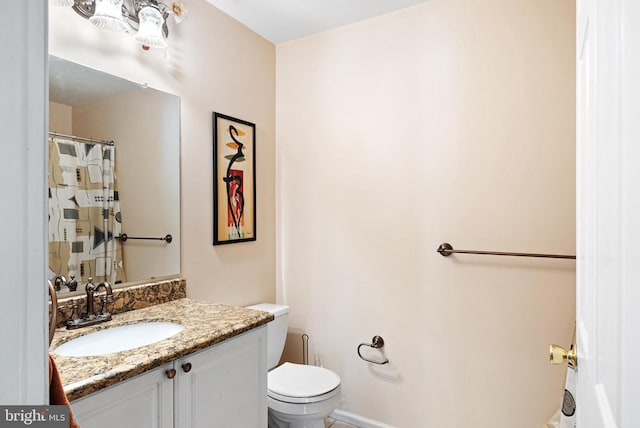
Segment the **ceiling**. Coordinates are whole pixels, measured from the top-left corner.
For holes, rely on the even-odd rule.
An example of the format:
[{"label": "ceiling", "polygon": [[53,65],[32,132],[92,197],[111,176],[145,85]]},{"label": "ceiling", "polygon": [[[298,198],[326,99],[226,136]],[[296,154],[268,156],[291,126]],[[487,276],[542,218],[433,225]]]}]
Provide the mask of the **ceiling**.
[{"label": "ceiling", "polygon": [[49,101],[75,107],[83,105],[97,98],[114,95],[124,92],[130,91],[138,85],[126,80],[50,55],[49,60]]},{"label": "ceiling", "polygon": [[353,23],[425,2],[429,0],[207,0],[207,1],[245,25],[274,44],[278,44]]}]

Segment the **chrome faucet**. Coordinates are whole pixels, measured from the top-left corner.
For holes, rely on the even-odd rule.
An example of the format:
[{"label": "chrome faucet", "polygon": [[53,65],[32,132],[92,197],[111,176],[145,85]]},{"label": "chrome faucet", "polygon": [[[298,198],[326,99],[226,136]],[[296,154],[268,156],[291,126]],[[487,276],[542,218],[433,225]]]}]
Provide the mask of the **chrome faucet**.
[{"label": "chrome faucet", "polygon": [[[106,304],[112,301],[113,294],[111,285],[106,281],[102,282],[96,285],[92,283],[93,279],[89,278],[88,282],[85,287],[86,297],[86,311],[78,318],[67,321],[67,329],[73,329],[108,321],[112,319],[111,314],[105,311]],[[102,288],[105,292],[105,296],[101,298],[101,304],[100,311],[96,313],[95,306],[95,299],[96,295]]]}]

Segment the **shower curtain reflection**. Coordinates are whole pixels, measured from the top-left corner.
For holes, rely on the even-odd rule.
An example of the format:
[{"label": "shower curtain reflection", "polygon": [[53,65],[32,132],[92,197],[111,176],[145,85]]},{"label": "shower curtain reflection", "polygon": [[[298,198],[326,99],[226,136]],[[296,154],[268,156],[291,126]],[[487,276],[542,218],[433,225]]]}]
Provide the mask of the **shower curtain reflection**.
[{"label": "shower curtain reflection", "polygon": [[[115,238],[121,231],[121,216],[115,174],[115,147],[101,144],[79,142],[55,137],[49,139],[49,265],[52,276],[63,275],[69,279],[73,274],[78,284],[85,284],[91,276],[95,284],[106,280],[113,284],[126,281],[121,243]],[[61,291],[68,291],[64,286]]]}]

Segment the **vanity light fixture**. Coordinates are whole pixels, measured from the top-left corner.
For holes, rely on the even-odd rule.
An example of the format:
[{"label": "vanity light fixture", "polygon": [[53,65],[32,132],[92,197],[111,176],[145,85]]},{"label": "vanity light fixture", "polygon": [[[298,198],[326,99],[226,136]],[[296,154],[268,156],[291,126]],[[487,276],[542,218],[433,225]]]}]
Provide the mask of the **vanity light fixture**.
[{"label": "vanity light fixture", "polygon": [[74,0],[50,0],[50,4],[53,6],[65,7],[69,7],[74,5]]},{"label": "vanity light fixture", "polygon": [[173,1],[170,5],[154,0],[49,0],[51,6],[57,6],[72,7],[75,12],[99,28],[117,32],[135,32],[134,39],[142,45],[143,49],[147,50],[151,47],[158,48],[167,48],[168,29],[167,20],[172,14],[177,24],[185,18],[187,12],[183,2]]}]

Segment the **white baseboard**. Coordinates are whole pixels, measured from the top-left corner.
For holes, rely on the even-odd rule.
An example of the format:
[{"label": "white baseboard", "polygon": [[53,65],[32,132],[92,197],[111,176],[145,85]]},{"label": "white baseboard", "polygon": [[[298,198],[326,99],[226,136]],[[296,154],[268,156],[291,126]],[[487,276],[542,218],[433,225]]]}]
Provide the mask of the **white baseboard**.
[{"label": "white baseboard", "polygon": [[336,409],[331,413],[330,417],[338,421],[350,424],[355,426],[359,428],[395,428],[395,427],[360,416],[340,409]]}]

